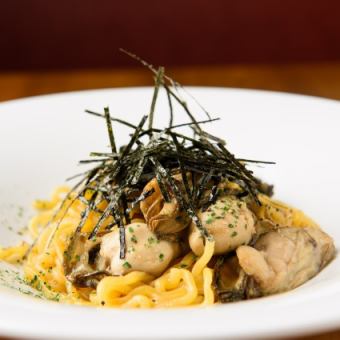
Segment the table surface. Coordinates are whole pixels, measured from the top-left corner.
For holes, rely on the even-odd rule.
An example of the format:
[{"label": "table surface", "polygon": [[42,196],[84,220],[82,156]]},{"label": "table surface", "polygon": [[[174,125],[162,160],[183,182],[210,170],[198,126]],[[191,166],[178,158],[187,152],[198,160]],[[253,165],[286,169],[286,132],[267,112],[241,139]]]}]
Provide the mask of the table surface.
[{"label": "table surface", "polygon": [[[330,62],[319,64],[259,65],[198,66],[192,67],[170,68],[166,72],[173,78],[184,85],[205,86],[217,86],[260,89],[290,92],[319,96],[335,99],[340,99],[340,63]],[[141,68],[134,69],[115,69],[93,70],[61,71],[18,72],[0,73],[0,101],[14,99],[29,96],[59,92],[99,88],[152,85],[153,81],[149,71]],[[299,338],[307,340],[331,340],[340,339],[340,330]],[[0,340],[9,340],[0,336]]]}]

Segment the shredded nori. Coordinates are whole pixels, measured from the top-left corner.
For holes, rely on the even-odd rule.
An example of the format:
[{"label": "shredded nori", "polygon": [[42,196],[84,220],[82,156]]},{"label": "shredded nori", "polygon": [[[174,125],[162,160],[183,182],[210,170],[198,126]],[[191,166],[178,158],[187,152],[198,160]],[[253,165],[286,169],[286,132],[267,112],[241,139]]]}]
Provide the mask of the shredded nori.
[{"label": "shredded nori", "polygon": [[[209,119],[201,121],[197,120],[185,100],[181,98],[179,91],[182,87],[165,74],[163,66],[157,69],[129,52],[123,51],[138,60],[152,71],[155,77],[155,87],[148,117],[144,115],[137,126],[124,120],[111,117],[108,108],[104,108],[104,114],[86,110],[90,114],[105,118],[112,152],[91,152],[91,160],[84,160],[80,163],[96,162],[96,166],[91,170],[76,176],[82,176],[81,180],[66,197],[60,208],[65,210],[57,225],[58,225],[75,199],[80,199],[85,205],[80,222],[76,229],[75,234],[80,233],[89,215],[92,210],[100,213],[100,218],[87,238],[94,239],[108,217],[112,216],[113,222],[104,229],[108,232],[115,227],[119,228],[120,250],[120,258],[124,258],[126,249],[125,238],[125,226],[130,223],[129,214],[133,208],[146,198],[153,194],[153,190],[142,193],[145,186],[151,179],[156,178],[165,202],[169,202],[174,198],[196,225],[205,239],[212,237],[196,215],[199,209],[205,210],[209,205],[214,203],[219,193],[218,184],[222,181],[233,181],[241,187],[242,196],[248,196],[260,205],[256,194],[264,190],[264,186],[245,165],[249,163],[273,163],[241,159],[237,159],[226,147],[226,141],[203,130],[202,124],[214,122],[219,118],[211,118],[210,114],[200,106]],[[162,129],[153,127],[156,102],[161,89],[165,90],[168,99],[170,115],[169,126]],[[129,143],[117,150],[113,131],[112,122],[122,124],[133,129]],[[183,109],[190,121],[174,125],[174,114],[172,100],[176,101]],[[193,131],[193,137],[180,133],[174,130],[185,126],[190,127]],[[181,174],[183,186],[178,185],[172,175]],[[101,201],[106,201],[107,205],[104,211],[100,211],[97,206]],[[86,190],[91,190],[92,194],[90,199],[85,199]],[[71,240],[67,254],[73,250]],[[145,121],[149,119],[148,128],[144,129]],[[201,199],[204,194],[208,199]],[[148,141],[143,137],[148,136]]]}]

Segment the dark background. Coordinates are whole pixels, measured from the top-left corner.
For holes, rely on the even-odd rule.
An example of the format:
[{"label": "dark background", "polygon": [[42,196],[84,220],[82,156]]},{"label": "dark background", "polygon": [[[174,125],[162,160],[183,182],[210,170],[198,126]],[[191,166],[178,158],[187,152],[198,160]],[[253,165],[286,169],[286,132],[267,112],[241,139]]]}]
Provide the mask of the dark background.
[{"label": "dark background", "polygon": [[136,65],[133,61],[117,52],[120,46],[132,51],[153,63],[167,66],[188,65],[216,65],[238,63],[283,63],[333,61],[340,60],[340,0],[174,0],[170,1],[152,0],[26,0],[0,0],[0,71],[27,70],[46,70],[123,67]]}]

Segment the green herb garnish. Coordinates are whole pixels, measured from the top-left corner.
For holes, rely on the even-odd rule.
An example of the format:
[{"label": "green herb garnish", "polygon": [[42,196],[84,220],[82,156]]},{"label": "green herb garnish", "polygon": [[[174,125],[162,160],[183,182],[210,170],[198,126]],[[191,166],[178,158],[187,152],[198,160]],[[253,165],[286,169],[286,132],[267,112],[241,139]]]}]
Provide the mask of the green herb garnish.
[{"label": "green herb garnish", "polygon": [[122,266],[127,269],[130,269],[131,268],[131,264],[129,262],[125,261]]},{"label": "green herb garnish", "polygon": [[130,237],[131,242],[135,243],[135,245],[138,241],[136,235],[132,235],[131,239]]}]

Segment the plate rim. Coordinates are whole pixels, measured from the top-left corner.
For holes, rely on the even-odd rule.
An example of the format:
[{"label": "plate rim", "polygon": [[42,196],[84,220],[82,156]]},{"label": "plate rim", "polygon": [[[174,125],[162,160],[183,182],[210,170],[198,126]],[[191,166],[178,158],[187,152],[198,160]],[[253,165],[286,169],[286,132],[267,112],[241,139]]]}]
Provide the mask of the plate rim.
[{"label": "plate rim", "polygon": [[[0,102],[0,110],[3,105],[21,103],[27,101],[34,101],[42,99],[46,100],[50,97],[61,97],[71,95],[79,95],[98,92],[148,90],[154,88],[150,86],[132,86],[130,87],[104,88],[75,91],[69,91],[38,95],[8,100]],[[185,86],[186,89],[201,90],[213,90],[234,92],[232,91],[243,92],[244,94],[255,93],[260,93],[266,95],[278,95],[288,97],[297,97],[309,100],[311,99],[321,101],[325,101],[340,104],[339,100],[315,96],[285,92],[243,88],[239,88],[212,86]],[[321,321],[319,323],[316,321],[310,326],[310,330],[306,330],[305,326],[292,328],[284,334],[285,336],[306,334],[310,334],[316,331],[322,331],[335,329],[340,327],[340,312],[339,315],[332,320],[328,318],[329,322]],[[10,326],[7,331],[9,332],[2,334],[6,336],[28,336],[42,338],[50,337],[52,335],[48,332],[48,328],[45,328],[46,333],[40,333],[29,331],[29,327],[21,331],[15,328],[10,329]],[[270,330],[266,331],[252,335],[255,337],[272,337],[276,331]],[[202,338],[211,336],[208,334],[200,334],[199,337],[196,333],[190,336],[186,335],[188,337]],[[2,319],[0,318],[0,332],[7,328]],[[238,336],[233,334],[233,338],[242,337],[250,337],[252,334],[242,334]],[[156,313],[161,310],[155,310],[151,311],[144,310],[143,314]],[[229,335],[225,334],[219,335],[213,335],[214,338],[224,338]],[[182,335],[171,334],[171,338],[181,338]],[[168,312],[172,313],[180,309],[166,310],[160,313]],[[98,336],[105,338],[114,336],[114,334],[110,335],[107,334],[103,336],[101,335]],[[221,306],[209,307],[218,310],[225,307]],[[191,311],[202,311],[202,308],[192,308]],[[135,337],[132,335],[125,337],[123,334],[119,334],[120,337],[129,338]],[[97,309],[90,306],[89,310],[93,311]],[[80,307],[74,306],[67,306],[71,309]],[[47,303],[52,309],[52,304],[48,301]],[[139,311],[131,311],[130,309],[129,313],[136,313]],[[93,334],[88,334],[87,338],[91,338]],[[150,338],[150,335],[146,335],[145,338]],[[78,336],[84,337],[84,333]],[[65,333],[62,337],[68,337]],[[62,309],[66,305],[61,305]],[[60,338],[60,333],[56,337]],[[2,292],[0,293],[1,298]]]}]

